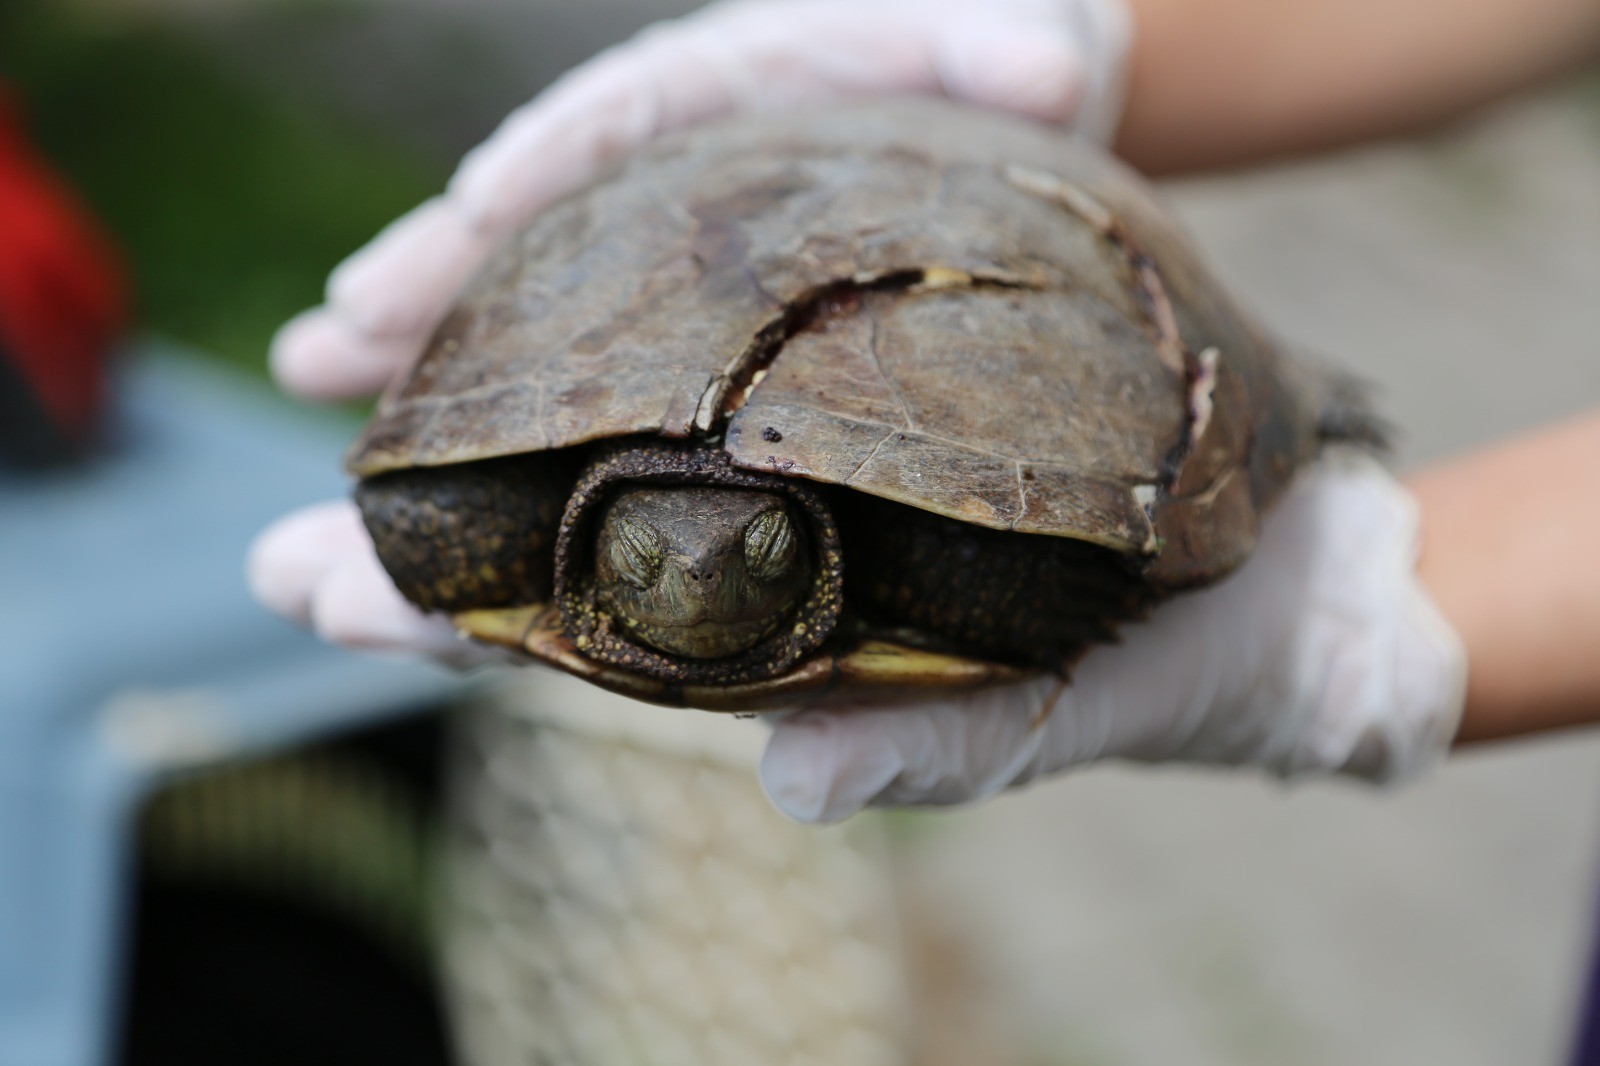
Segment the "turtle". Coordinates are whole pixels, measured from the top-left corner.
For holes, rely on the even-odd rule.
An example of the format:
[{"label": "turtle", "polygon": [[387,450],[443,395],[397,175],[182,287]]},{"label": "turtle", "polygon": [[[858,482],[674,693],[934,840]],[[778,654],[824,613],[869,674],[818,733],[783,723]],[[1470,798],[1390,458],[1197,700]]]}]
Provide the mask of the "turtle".
[{"label": "turtle", "polygon": [[438,327],[421,358],[386,394],[346,460],[379,560],[411,603],[451,615],[464,635],[511,647],[614,690],[660,704],[740,711],[815,700],[909,698],[1069,669],[1080,656],[1174,595],[1222,579],[1249,557],[1263,516],[1298,470],[1335,442],[1380,446],[1384,430],[1359,382],[1338,369],[1288,354],[1228,296],[1144,181],[1101,149],[1058,129],[938,100],[895,100],[729,119],[659,141],[545,211],[501,245]]}]

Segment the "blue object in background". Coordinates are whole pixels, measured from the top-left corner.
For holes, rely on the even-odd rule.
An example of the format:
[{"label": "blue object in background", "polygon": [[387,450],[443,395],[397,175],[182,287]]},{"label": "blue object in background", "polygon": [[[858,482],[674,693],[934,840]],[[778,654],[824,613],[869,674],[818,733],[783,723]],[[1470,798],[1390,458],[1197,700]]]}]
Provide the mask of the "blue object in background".
[{"label": "blue object in background", "polygon": [[43,477],[0,474],[0,1066],[95,1066],[110,1054],[131,832],[139,802],[172,773],[293,744],[326,733],[437,704],[460,690],[459,681],[435,669],[336,651],[268,614],[250,599],[242,575],[247,544],[264,525],[288,509],[347,491],[337,467],[350,427],[297,409],[214,368],[172,352],[147,352],[122,382],[121,447],[96,465]]}]

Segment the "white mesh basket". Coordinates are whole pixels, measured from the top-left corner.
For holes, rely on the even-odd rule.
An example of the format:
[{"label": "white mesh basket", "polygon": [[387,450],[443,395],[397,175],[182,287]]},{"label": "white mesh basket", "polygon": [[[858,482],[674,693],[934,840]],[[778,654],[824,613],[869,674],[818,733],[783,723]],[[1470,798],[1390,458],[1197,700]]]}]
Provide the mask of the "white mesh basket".
[{"label": "white mesh basket", "polygon": [[905,984],[880,827],[868,817],[831,829],[802,828],[778,816],[761,792],[753,770],[766,729],[757,722],[646,706],[559,676],[541,674],[513,686],[466,721],[455,753],[445,966],[456,1029],[467,1066],[623,1066],[799,1064],[877,1066],[905,1063]]}]

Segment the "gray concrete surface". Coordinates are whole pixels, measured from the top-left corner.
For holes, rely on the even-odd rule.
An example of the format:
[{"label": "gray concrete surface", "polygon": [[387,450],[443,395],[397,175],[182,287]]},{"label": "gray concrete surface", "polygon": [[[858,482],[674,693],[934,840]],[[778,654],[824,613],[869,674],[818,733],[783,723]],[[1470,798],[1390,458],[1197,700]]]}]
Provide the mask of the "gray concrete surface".
[{"label": "gray concrete surface", "polygon": [[[1096,770],[960,813],[902,818],[901,874],[929,997],[923,1017],[927,1062],[1101,1066],[1535,1064],[1561,1061],[1587,947],[1600,821],[1600,737],[1583,734],[1464,755],[1426,783],[1393,795],[1328,784],[1288,790],[1254,780],[1181,771]],[[1366,371],[1402,430],[1402,460],[1421,461],[1600,403],[1600,102],[1570,93],[1512,105],[1454,131],[1307,164],[1175,186],[1172,199],[1224,277],[1286,339]],[[314,35],[268,18],[227,19],[206,7],[204,30],[247,71],[371,117],[443,151],[460,151],[554,71],[674,4],[616,0],[584,4],[476,2],[337,8]]]}]

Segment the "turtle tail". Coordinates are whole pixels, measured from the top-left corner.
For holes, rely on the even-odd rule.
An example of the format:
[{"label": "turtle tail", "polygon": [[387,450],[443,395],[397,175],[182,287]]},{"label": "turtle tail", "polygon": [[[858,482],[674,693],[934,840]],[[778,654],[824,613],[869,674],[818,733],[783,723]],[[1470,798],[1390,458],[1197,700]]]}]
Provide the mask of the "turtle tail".
[{"label": "turtle tail", "polygon": [[1392,423],[1377,412],[1373,402],[1373,386],[1366,378],[1321,361],[1301,358],[1297,363],[1305,378],[1303,392],[1314,413],[1317,437],[1322,443],[1351,445],[1382,454],[1388,454],[1393,448],[1395,429]]}]

